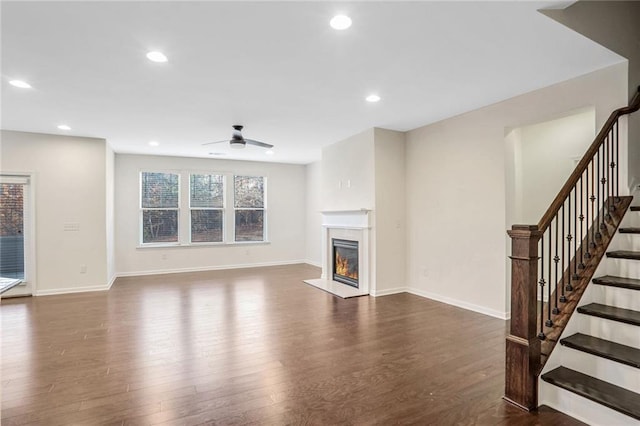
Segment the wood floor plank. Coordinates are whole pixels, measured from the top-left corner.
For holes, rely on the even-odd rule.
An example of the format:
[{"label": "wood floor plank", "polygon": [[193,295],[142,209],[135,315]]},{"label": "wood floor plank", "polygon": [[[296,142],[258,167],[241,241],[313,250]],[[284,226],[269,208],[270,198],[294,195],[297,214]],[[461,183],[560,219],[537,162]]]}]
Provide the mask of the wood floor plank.
[{"label": "wood floor plank", "polygon": [[535,425],[542,419],[550,424],[575,425],[580,423],[550,409],[534,415],[515,409],[501,400],[504,383],[504,342],[507,322],[405,293],[376,298],[341,299],[302,283],[303,279],[318,277],[319,269],[306,265],[121,278],[106,292],[2,300],[0,315],[2,322],[2,425],[112,424],[116,425],[281,424],[440,424]]}]

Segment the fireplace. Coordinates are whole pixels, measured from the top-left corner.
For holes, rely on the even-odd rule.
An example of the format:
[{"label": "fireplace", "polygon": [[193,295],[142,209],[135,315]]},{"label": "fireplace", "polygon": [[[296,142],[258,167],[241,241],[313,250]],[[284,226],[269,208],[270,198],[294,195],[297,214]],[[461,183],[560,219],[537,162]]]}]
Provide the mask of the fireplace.
[{"label": "fireplace", "polygon": [[359,282],[358,241],[355,241],[339,239],[332,239],[333,255],[333,280],[358,288],[359,286]]}]

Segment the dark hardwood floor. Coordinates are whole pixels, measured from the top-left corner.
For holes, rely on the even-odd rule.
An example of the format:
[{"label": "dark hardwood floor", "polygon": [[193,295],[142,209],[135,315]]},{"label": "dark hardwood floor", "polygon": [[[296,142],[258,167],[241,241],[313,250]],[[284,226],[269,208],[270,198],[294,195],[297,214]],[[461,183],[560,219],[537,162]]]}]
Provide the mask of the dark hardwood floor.
[{"label": "dark hardwood floor", "polygon": [[305,265],[290,266],[154,276],[118,279],[109,292],[103,292],[2,300],[2,425],[85,425],[306,424],[537,425],[571,425],[582,424],[547,408],[535,414],[526,414],[503,401],[505,321],[499,320],[409,294],[343,300],[303,283],[302,279],[319,277],[319,269]]}]

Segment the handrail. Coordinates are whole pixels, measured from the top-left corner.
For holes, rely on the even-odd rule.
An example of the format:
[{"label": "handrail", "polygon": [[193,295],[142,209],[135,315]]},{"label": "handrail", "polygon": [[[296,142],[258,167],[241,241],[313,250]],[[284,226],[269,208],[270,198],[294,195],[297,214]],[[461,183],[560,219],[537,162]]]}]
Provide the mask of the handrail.
[{"label": "handrail", "polygon": [[570,176],[538,223],[538,230],[545,231],[562,206],[572,190],[603,143],[616,122],[620,117],[640,110],[640,85],[634,96],[628,106],[615,110],[610,116],[603,127]]}]

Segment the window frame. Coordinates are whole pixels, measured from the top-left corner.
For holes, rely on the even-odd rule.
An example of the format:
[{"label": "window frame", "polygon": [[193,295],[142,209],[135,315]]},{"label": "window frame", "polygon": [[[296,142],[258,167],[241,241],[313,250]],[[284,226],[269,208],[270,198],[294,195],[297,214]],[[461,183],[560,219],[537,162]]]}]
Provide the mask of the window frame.
[{"label": "window frame", "polygon": [[[251,244],[268,243],[267,227],[267,186],[268,180],[266,175],[244,174],[239,174],[233,173],[233,188],[231,196],[233,197],[233,244]],[[263,208],[236,208],[235,203],[236,194],[235,189],[235,177],[259,177],[263,179]],[[236,240],[237,233],[236,222],[236,210],[246,210],[263,211],[263,219],[262,240],[254,240],[240,241]]]},{"label": "window frame", "polygon": [[[155,170],[141,170],[139,173],[138,195],[139,199],[139,224],[138,228],[139,232],[139,246],[144,247],[173,246],[181,245],[182,231],[181,217],[182,177],[182,172],[173,170],[153,169]],[[176,208],[147,208],[143,207],[143,193],[142,189],[144,173],[170,174],[177,175],[178,179],[177,185],[178,189],[178,202]],[[177,211],[177,241],[157,242],[144,242],[144,210],[161,211]]]},{"label": "window frame", "polygon": [[[197,171],[185,171],[189,178],[188,181],[188,206],[189,216],[188,223],[189,235],[188,245],[217,245],[226,244],[227,240],[226,233],[227,221],[226,214],[227,198],[226,194],[227,190],[227,174],[221,172],[209,171],[205,172]],[[191,194],[192,183],[191,178],[193,175],[208,176],[222,176],[222,207],[194,207],[190,204],[192,203]],[[195,210],[217,210],[221,211],[222,221],[222,241],[193,241],[192,228],[192,212]]]},{"label": "window frame", "polygon": [[[141,168],[138,172],[138,208],[139,212],[138,225],[137,248],[142,249],[189,247],[248,245],[265,245],[272,244],[269,240],[267,205],[268,193],[268,174],[234,172],[217,169],[187,169]],[[190,190],[191,182],[190,175],[221,175],[223,179],[223,211],[222,215],[223,225],[222,233],[223,237],[223,242],[191,242],[191,194]],[[263,208],[254,209],[263,211],[263,240],[235,241],[236,236],[235,215],[235,176],[256,177],[263,177]],[[178,208],[142,208],[142,179],[143,173],[164,173],[178,175]],[[178,210],[178,239],[174,242],[154,242],[144,243],[143,216],[143,210]],[[216,209],[218,208],[194,208],[194,210]],[[250,208],[240,208],[237,210],[255,210]]]}]

